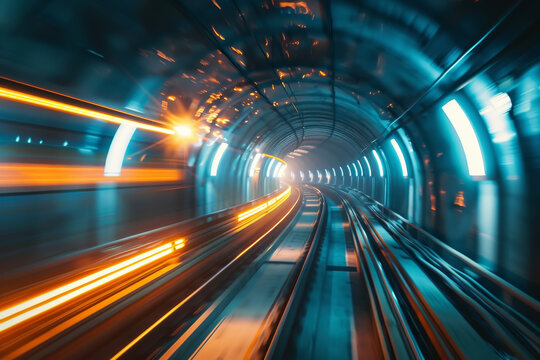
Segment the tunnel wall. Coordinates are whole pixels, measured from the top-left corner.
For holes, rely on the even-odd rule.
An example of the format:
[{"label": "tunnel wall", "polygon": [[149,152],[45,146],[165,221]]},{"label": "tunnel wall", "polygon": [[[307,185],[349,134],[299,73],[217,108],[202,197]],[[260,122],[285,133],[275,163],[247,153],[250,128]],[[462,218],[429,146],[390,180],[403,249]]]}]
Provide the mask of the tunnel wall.
[{"label": "tunnel wall", "polygon": [[[538,115],[539,92],[537,85],[540,79],[539,68],[531,59],[530,68],[506,70],[506,76],[501,79],[490,77],[486,71],[470,79],[460,90],[444,96],[378,144],[377,149],[386,175],[381,178],[376,160],[370,149],[358,156],[365,175],[353,180],[346,170],[343,177],[339,169],[345,164],[337,164],[336,173],[329,181],[303,181],[310,183],[327,183],[342,187],[357,188],[411,221],[421,226],[459,251],[529,292],[537,293],[539,283],[539,272],[533,249],[538,249],[539,230],[533,219],[539,213],[538,187],[534,185],[538,180],[538,155],[539,136]],[[456,100],[464,111],[476,134],[484,161],[485,175],[469,176],[466,156],[459,137],[441,108],[452,100]],[[409,174],[404,177],[395,151],[390,144],[391,139],[396,139],[403,153]],[[364,155],[370,163],[371,175],[365,162]]]}]

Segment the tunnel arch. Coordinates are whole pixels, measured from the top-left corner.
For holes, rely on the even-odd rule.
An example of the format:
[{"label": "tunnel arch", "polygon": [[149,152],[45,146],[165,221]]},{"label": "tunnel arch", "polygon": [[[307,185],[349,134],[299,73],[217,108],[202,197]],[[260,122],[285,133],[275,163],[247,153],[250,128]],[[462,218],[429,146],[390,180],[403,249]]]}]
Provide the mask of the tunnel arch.
[{"label": "tunnel arch", "polygon": [[[105,2],[76,4],[59,1],[42,5],[24,0],[0,18],[2,28],[7,35],[0,46],[2,76],[148,118],[168,128],[185,121],[192,125],[201,141],[179,151],[177,142],[167,140],[145,152],[137,152],[161,141],[155,135],[136,131],[126,153],[125,164],[143,166],[142,156],[190,171],[186,177],[196,190],[185,202],[197,206],[197,215],[215,211],[268,194],[282,185],[279,179],[266,175],[270,159],[264,158],[250,177],[254,156],[264,153],[282,158],[288,163],[287,174],[312,174],[324,184],[328,170],[330,184],[356,188],[492,268],[517,281],[537,280],[538,267],[525,249],[537,249],[538,230],[531,219],[538,214],[537,114],[538,84],[537,5],[532,1],[459,2],[451,1],[305,1],[306,8],[295,2],[235,2],[218,7],[210,1],[186,2],[137,0],[126,6]],[[27,125],[63,131],[93,151],[93,155],[73,157],[101,165],[117,127],[49,114],[38,118],[31,109],[18,113],[7,105],[3,116],[16,118]],[[462,145],[442,107],[455,98],[472,124],[485,160],[486,176],[472,177],[467,173]],[[218,147],[225,142],[228,146],[221,159],[217,176],[209,176]],[[349,175],[347,168],[367,157],[372,175],[364,168],[358,168],[363,175]],[[409,174],[405,176],[390,140],[398,142]],[[378,151],[385,175],[381,178],[372,150]],[[92,14],[93,21],[75,22],[82,14]],[[25,54],[42,53],[41,62]],[[5,128],[17,128],[16,120]]]}]

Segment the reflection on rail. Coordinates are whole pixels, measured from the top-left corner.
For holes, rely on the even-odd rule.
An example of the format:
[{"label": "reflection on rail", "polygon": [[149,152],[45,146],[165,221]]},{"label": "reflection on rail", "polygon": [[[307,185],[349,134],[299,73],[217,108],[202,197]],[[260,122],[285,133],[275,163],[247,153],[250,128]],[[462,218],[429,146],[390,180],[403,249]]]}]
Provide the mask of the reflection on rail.
[{"label": "reflection on rail", "polygon": [[[60,352],[83,357],[89,354],[78,347],[84,342],[88,349],[100,348],[100,357],[109,358],[115,354],[121,355],[163,321],[185,304],[189,307],[194,302],[199,303],[210,292],[218,291],[224,279],[266,247],[272,236],[279,233],[283,225],[290,219],[300,200],[299,191],[291,201],[292,188],[289,188],[247,204],[162,228],[79,254],[48,264],[41,264],[27,272],[8,276],[11,289],[2,300],[4,305],[0,309],[0,357],[38,356],[43,357],[56,355]],[[145,320],[162,318],[149,328]],[[262,203],[266,211],[251,211]],[[27,280],[27,285],[17,286],[17,279]],[[167,300],[179,302],[172,310]],[[243,215],[248,221],[238,221],[238,213]],[[41,273],[36,280],[27,279],[37,273]],[[142,323],[133,327],[134,318]],[[151,336],[161,336],[161,329]],[[179,317],[187,316],[180,312]],[[106,344],[110,341],[119,343]]]},{"label": "reflection on rail", "polygon": [[[484,276],[472,277],[436,254],[435,247],[427,248],[418,229],[413,234],[404,219],[393,217],[390,212],[361,194],[346,189],[289,187],[251,203],[200,218],[172,229],[173,233],[152,234],[152,239],[142,237],[140,244],[128,243],[130,255],[116,253],[117,262],[58,286],[50,286],[48,291],[27,297],[18,292],[21,302],[11,301],[10,307],[0,310],[0,353],[4,356],[65,357],[130,358],[151,357],[165,359],[178,357],[209,358],[297,358],[320,353],[326,358],[353,358],[362,354],[369,358],[494,358],[499,354],[520,358],[538,358],[538,328],[533,319],[539,313],[537,302],[514,291],[503,291],[508,300],[495,296],[505,285],[486,287]],[[39,321],[14,326],[41,314]],[[515,306],[511,309],[506,303],[510,298]],[[334,321],[337,313],[341,321]],[[355,343],[362,336],[363,343]],[[145,250],[136,250],[141,244]]]},{"label": "reflection on rail", "polygon": [[270,210],[278,206],[288,198],[291,192],[291,188],[289,185],[288,188],[284,191],[278,195],[272,198],[266,202],[252,208],[244,212],[240,213],[237,217],[239,222],[254,215],[266,209]]},{"label": "reflection on rail", "polygon": [[[297,207],[301,197],[299,195],[294,202],[278,220],[271,224],[271,227],[255,240],[251,242],[251,244],[237,255],[232,260],[222,267],[205,282],[195,290],[175,305],[156,321],[148,327],[134,339],[113,356],[110,360],[115,360],[121,357],[129,351],[154,330],[168,319],[173,314],[183,307],[186,303],[202,293],[208,288],[214,286],[218,287],[215,283],[219,278],[234,268],[240,260],[244,260],[247,254],[251,251],[273,232],[274,230],[288,219],[291,214]],[[291,191],[290,185],[286,190],[279,195],[280,199],[284,198],[283,202],[288,198]],[[208,301],[206,299],[202,301]],[[266,214],[260,215],[265,216]]]}]

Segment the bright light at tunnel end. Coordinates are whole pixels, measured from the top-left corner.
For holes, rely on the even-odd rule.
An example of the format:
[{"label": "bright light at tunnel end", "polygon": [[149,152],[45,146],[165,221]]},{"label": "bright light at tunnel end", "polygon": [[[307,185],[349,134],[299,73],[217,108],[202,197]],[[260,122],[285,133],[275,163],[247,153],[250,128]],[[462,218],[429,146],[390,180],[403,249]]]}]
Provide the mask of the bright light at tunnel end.
[{"label": "bright light at tunnel end", "polygon": [[468,170],[470,176],[484,176],[486,175],[483,157],[478,139],[469,119],[457,101],[454,99],[443,105],[442,109],[450,121],[457,134],[465,154]]}]

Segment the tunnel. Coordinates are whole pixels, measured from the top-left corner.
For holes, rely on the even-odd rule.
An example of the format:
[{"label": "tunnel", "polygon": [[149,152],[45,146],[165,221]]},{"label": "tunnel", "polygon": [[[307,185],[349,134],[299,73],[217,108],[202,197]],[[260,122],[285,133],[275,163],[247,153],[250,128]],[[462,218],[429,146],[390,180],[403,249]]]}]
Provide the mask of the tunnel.
[{"label": "tunnel", "polygon": [[0,358],[13,359],[540,359],[540,16],[538,0],[71,0],[2,0],[0,4]]}]

